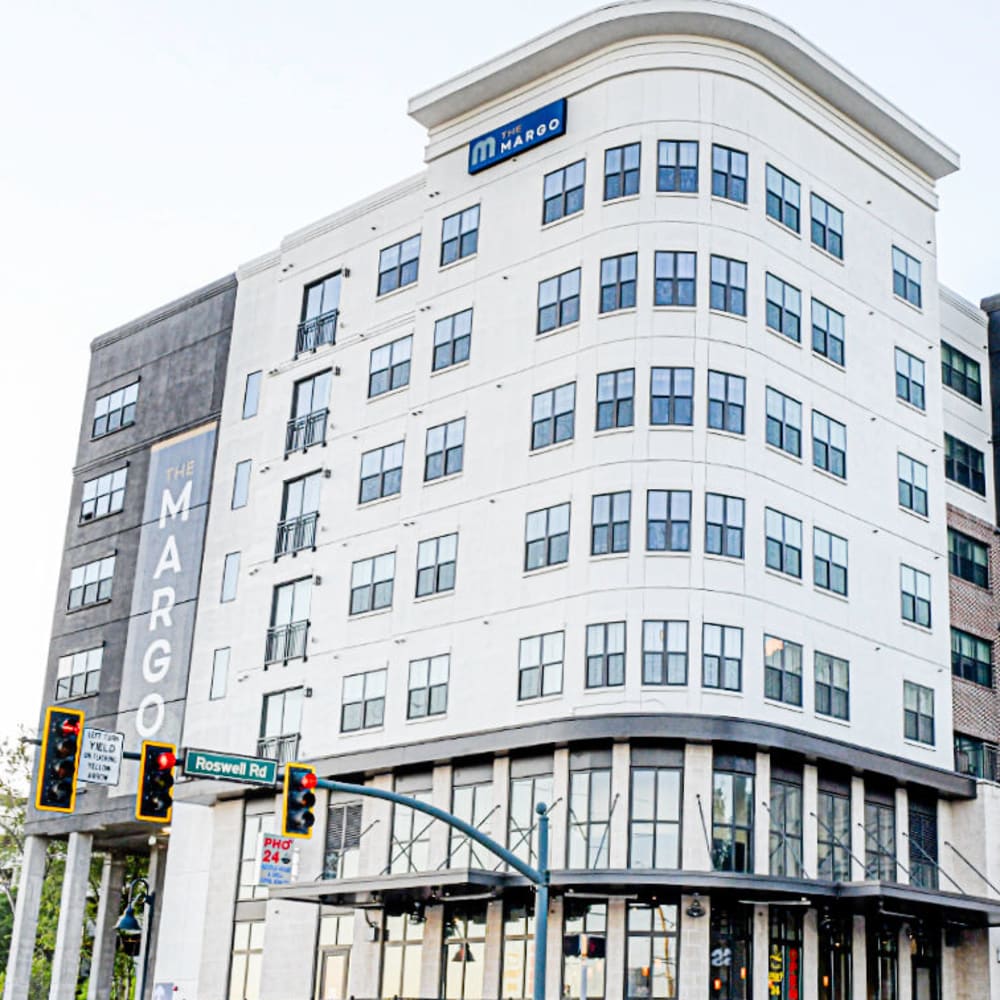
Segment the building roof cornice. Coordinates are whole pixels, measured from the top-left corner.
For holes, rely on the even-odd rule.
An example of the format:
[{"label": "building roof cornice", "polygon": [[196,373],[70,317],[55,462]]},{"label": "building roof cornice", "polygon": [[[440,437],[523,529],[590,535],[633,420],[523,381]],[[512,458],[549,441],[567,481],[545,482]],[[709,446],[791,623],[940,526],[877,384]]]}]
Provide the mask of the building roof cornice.
[{"label": "building roof cornice", "polygon": [[643,38],[670,35],[698,36],[741,46],[760,55],[800,82],[935,181],[959,168],[958,154],[825,53],[783,23],[758,10],[725,0],[625,0],[608,4],[553,29],[516,48],[413,97],[408,104],[409,115],[431,130],[498,100],[574,62],[615,44]]}]

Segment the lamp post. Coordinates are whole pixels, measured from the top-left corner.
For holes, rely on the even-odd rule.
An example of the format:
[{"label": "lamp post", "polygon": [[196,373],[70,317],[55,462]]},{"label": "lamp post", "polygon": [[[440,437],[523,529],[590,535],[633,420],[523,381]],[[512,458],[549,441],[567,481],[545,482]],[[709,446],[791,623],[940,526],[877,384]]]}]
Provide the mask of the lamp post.
[{"label": "lamp post", "polygon": [[[142,961],[137,986],[137,1000],[144,1000],[149,946],[148,932],[152,924],[155,906],[155,893],[150,891],[146,878],[138,877],[129,884],[126,909],[116,925],[117,932],[126,940],[134,940],[143,934],[143,928],[138,921],[135,911],[137,907],[140,912],[145,908],[147,912],[146,928],[147,930],[146,939],[142,948]],[[141,884],[142,888],[138,897],[136,895],[136,887]]]}]

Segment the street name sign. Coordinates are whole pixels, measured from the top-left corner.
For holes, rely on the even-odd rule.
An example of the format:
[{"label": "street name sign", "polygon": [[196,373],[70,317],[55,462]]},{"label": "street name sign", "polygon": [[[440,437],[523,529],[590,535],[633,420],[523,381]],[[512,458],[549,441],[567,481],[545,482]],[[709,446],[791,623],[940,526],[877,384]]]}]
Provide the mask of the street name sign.
[{"label": "street name sign", "polygon": [[124,740],[124,733],[88,728],[84,728],[81,748],[78,778],[81,782],[116,786],[119,782]]},{"label": "street name sign", "polygon": [[185,752],[183,763],[183,772],[186,776],[201,777],[265,785],[273,785],[277,779],[277,761],[188,748]]}]

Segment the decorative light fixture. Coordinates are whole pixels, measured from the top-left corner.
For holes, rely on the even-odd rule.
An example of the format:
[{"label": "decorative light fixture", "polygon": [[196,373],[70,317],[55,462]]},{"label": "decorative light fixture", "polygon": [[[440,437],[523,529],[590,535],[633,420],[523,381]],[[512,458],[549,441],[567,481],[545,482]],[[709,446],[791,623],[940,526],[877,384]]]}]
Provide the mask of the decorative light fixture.
[{"label": "decorative light fixture", "polygon": [[686,911],[686,915],[694,919],[703,917],[706,911],[700,901],[699,893],[695,892],[693,895],[692,902]]}]

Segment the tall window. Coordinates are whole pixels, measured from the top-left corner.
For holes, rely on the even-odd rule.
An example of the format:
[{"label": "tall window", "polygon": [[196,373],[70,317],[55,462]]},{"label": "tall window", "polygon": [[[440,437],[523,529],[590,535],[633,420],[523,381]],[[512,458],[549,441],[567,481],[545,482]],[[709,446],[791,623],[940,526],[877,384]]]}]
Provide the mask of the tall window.
[{"label": "tall window", "polygon": [[279,661],[286,662],[292,658],[306,657],[311,597],[312,577],[307,577],[274,587],[270,627],[267,634],[265,662],[270,663]]},{"label": "tall window", "polygon": [[709,969],[712,982],[712,1000],[750,1000],[753,981],[753,909],[749,906],[737,904],[725,908],[718,904],[713,906],[710,918]]},{"label": "tall window", "polygon": [[437,371],[459,364],[468,360],[470,356],[473,309],[467,309],[460,312],[437,320],[434,329],[434,344],[432,370]]},{"label": "tall window", "polygon": [[677,869],[680,863],[680,820],[682,769],[678,767],[633,767],[631,771],[631,806],[629,867],[639,869]]},{"label": "tall window", "polygon": [[964,631],[951,627],[951,656],[952,670],[954,675],[988,687],[993,687],[992,670],[992,647],[990,642]]},{"label": "tall window", "polygon": [[673,192],[694,193],[698,192],[698,141],[659,140],[658,145],[657,192]]},{"label": "tall window", "polygon": [[651,398],[650,423],[655,426],[672,425],[691,426],[693,422],[693,390],[694,370],[690,368],[668,368],[652,367],[651,372],[650,394]]},{"label": "tall window", "polygon": [[115,556],[112,555],[71,569],[68,599],[68,610],[74,610],[111,599],[113,578],[115,566]]},{"label": "tall window", "polygon": [[413,336],[409,335],[372,350],[370,354],[368,389],[369,399],[409,385],[410,379]]},{"label": "tall window", "polygon": [[359,494],[359,503],[366,503],[373,500],[399,494],[401,487],[404,442],[401,441],[369,451],[362,455]]},{"label": "tall window", "polygon": [[746,153],[718,145],[712,145],[712,192],[713,196],[745,204],[747,200],[748,157]]},{"label": "tall window", "polygon": [[845,720],[849,719],[849,664],[847,660],[817,651],[814,658],[815,680],[815,711],[819,714]]},{"label": "tall window", "polygon": [[811,242],[839,259],[843,259],[843,243],[844,221],[842,211],[816,194],[811,194]]},{"label": "tall window", "polygon": [[103,657],[103,645],[59,657],[57,668],[57,676],[55,696],[57,700],[82,697],[99,691],[101,666]]},{"label": "tall window", "polygon": [[604,201],[639,194],[640,142],[607,149],[604,158]]},{"label": "tall window", "polygon": [[251,466],[251,460],[245,460],[237,463],[235,468],[231,504],[231,509],[239,509],[247,505],[249,497]]},{"label": "tall window", "polygon": [[442,975],[442,987],[440,995],[445,1000],[478,1000],[483,994],[486,935],[486,902],[453,904],[445,908],[445,933],[443,954],[441,963]]},{"label": "tall window", "polygon": [[765,697],[797,706],[802,706],[802,645],[783,639],[765,634],[764,641],[765,675]]},{"label": "tall window", "polygon": [[945,474],[946,478],[983,496],[986,496],[985,464],[983,452],[960,440],[946,433],[945,438]]},{"label": "tall window", "polygon": [[801,291],[795,287],[772,274],[766,273],[766,322],[768,327],[796,342],[801,341]]},{"label": "tall window", "polygon": [[[427,871],[430,867],[430,829],[434,822],[425,814],[409,807],[396,804],[393,808],[390,850],[388,870],[391,874]],[[429,775],[411,775],[397,779],[396,791],[426,804],[430,803],[432,794]]]},{"label": "tall window", "polygon": [[338,272],[304,287],[301,317],[297,332],[296,345],[296,356],[307,351],[314,351],[321,346],[335,343],[338,316],[342,274]]},{"label": "tall window", "polygon": [[291,416],[286,428],[285,456],[294,451],[306,449],[311,446],[324,443],[326,439],[327,422],[329,413],[328,407],[332,375],[329,369],[316,375],[296,382],[294,389]]},{"label": "tall window", "polygon": [[455,585],[458,533],[454,533],[422,541],[418,544],[416,597],[422,597],[437,593],[442,593],[454,590]]},{"label": "tall window", "polygon": [[800,224],[800,184],[768,163],[766,170],[766,214],[795,232],[799,232]]},{"label": "tall window", "polygon": [[305,690],[301,687],[266,694],[263,700],[260,732],[257,749],[257,756],[276,760],[283,764],[296,759],[301,728],[302,703]]},{"label": "tall window", "polygon": [[435,426],[428,429],[426,437],[426,446],[424,472],[424,482],[458,474],[462,471],[464,456],[465,418],[459,418],[448,423]]},{"label": "tall window", "polygon": [[850,864],[851,816],[849,787],[832,786],[819,788],[817,804],[818,854],[818,878],[836,881],[850,881],[851,875]]},{"label": "tall window", "polygon": [[100,396],[95,401],[94,415],[92,423],[92,438],[97,438],[118,431],[135,423],[139,384],[138,380],[108,394]]},{"label": "tall window", "polygon": [[418,234],[405,240],[382,249],[379,257],[378,296],[418,281],[418,273],[421,236]]},{"label": "tall window", "polygon": [[246,900],[264,898],[267,890],[258,884],[260,834],[266,830],[274,818],[273,803],[259,800],[246,800],[244,808],[242,837],[240,847],[240,860],[238,872],[237,900]]},{"label": "tall window", "polygon": [[768,386],[766,392],[766,437],[767,443],[796,457],[801,457],[801,403]]},{"label": "tall window", "polygon": [[478,239],[480,216],[480,207],[476,205],[454,214],[443,219],[441,241],[440,264],[443,266],[476,253],[478,248]]},{"label": "tall window", "polygon": [[[534,808],[541,802],[551,807],[553,803],[553,774],[549,771],[519,774],[514,772],[510,782],[510,792],[508,826],[508,849],[518,857],[533,865],[537,859],[538,843],[537,814]],[[534,762],[524,762],[531,770]]]},{"label": "tall window", "polygon": [[846,429],[845,425],[814,410],[812,416],[813,444],[813,462],[814,466],[846,480]]},{"label": "tall window", "polygon": [[892,792],[883,795],[875,790],[866,790],[865,811],[865,878],[869,880],[896,881],[896,841],[895,810]]},{"label": "tall window", "polygon": [[339,802],[331,802],[328,806],[323,875],[323,879],[336,879],[356,877],[360,872],[360,844],[362,828],[363,807],[360,802],[343,803]]},{"label": "tall window", "polygon": [[900,348],[895,348],[896,392],[897,397],[921,410],[925,410],[925,367],[924,362]]},{"label": "tall window", "polygon": [[844,344],[844,316],[840,313],[816,299],[812,299],[811,313],[812,317],[812,342],[813,350],[836,364],[843,366],[845,357]]},{"label": "tall window", "polygon": [[580,280],[581,274],[580,267],[540,282],[538,292],[538,305],[537,333],[541,334],[577,322],[579,317]]},{"label": "tall window", "polygon": [[656,251],[655,256],[654,306],[694,306],[696,302],[696,254],[692,252],[664,251]]},{"label": "tall window", "polygon": [[735,691],[741,690],[743,638],[742,628],[709,623],[703,625],[703,664],[702,683],[704,687]]},{"label": "tall window", "polygon": [[583,869],[590,870],[608,867],[611,805],[611,771],[609,766],[570,771],[570,793],[568,807],[568,867],[572,869]]},{"label": "tall window", "polygon": [[563,441],[572,439],[574,435],[575,383],[569,383],[553,389],[535,394],[532,400],[532,451]]},{"label": "tall window", "polygon": [[898,991],[899,928],[895,923],[888,921],[879,922],[871,921],[868,925],[868,938],[867,942],[869,993],[873,1000],[902,1000]]},{"label": "tall window", "polygon": [[599,373],[597,377],[596,428],[599,431],[615,428],[630,427],[634,422],[634,368],[612,372]]},{"label": "tall window", "polygon": [[637,253],[630,253],[602,259],[600,269],[600,312],[605,313],[634,307],[636,302]]},{"label": "tall window", "polygon": [[564,503],[559,505],[531,512],[526,516],[525,555],[525,572],[544,567],[565,563],[568,559],[569,528],[570,520],[570,503]]},{"label": "tall window", "polygon": [[229,980],[230,986],[229,995],[244,1000],[259,1000],[265,926],[265,920],[247,921],[238,920],[233,923],[233,939]]},{"label": "tall window", "polygon": [[903,619],[928,628],[931,626],[930,575],[903,564],[901,568],[901,611]]},{"label": "tall window", "polygon": [[596,495],[592,499],[591,555],[628,552],[630,545],[630,491]]},{"label": "tall window", "polygon": [[770,818],[769,859],[769,870],[771,875],[797,878],[802,876],[803,838],[803,807],[801,775],[773,766],[770,784],[770,798],[768,809]]},{"label": "tall window", "polygon": [[744,434],[745,396],[745,379],[741,376],[710,370],[708,374],[708,427],[738,434]]},{"label": "tall window", "polygon": [[617,686],[625,685],[626,633],[625,622],[614,622],[588,625],[586,632],[586,688]]},{"label": "tall window", "polygon": [[125,466],[114,471],[84,482],[81,499],[80,521],[85,522],[119,512],[123,509],[128,468]]},{"label": "tall window", "polygon": [[236,599],[241,554],[239,551],[227,553],[224,559],[220,598],[221,603],[230,602]]},{"label": "tall window", "polygon": [[705,548],[706,553],[742,559],[744,554],[745,502],[742,498],[706,493],[706,525]]},{"label": "tall window", "polygon": [[801,909],[785,909],[772,905],[769,909],[768,979],[770,996],[784,1000],[798,1000],[802,995],[803,915]]},{"label": "tall window", "polygon": [[585,160],[580,160],[568,166],[545,175],[543,186],[543,225],[582,211],[584,204]]},{"label": "tall window", "polygon": [[411,661],[409,667],[407,718],[420,718],[446,713],[447,703],[450,657],[447,653]]},{"label": "tall window", "polygon": [[742,316],[746,316],[746,290],[747,266],[745,262],[719,256],[712,255],[710,261],[710,309]]},{"label": "tall window", "polygon": [[359,614],[392,606],[394,583],[395,552],[379,555],[354,562],[352,566],[350,604],[350,614]]},{"label": "tall window", "polygon": [[712,853],[713,868],[718,871],[753,872],[753,865],[754,779],[752,762],[741,758],[718,758],[713,772]]},{"label": "tall window", "polygon": [[897,456],[898,470],[898,496],[900,505],[926,517],[928,510],[928,477],[927,466],[899,452]]},{"label": "tall window", "polygon": [[627,941],[624,1000],[638,1000],[649,997],[674,999],[678,997],[678,908],[676,904],[659,903],[647,904],[629,902],[627,912]]},{"label": "tall window", "polygon": [[[492,773],[488,764],[485,773],[474,774],[478,769],[474,767],[453,769],[452,811],[454,815],[480,830],[489,832],[489,822],[494,813]],[[456,828],[450,828],[449,866],[453,868],[478,868],[487,869],[495,864],[494,856]]]},{"label": "tall window", "polygon": [[386,669],[381,669],[345,676],[343,684],[341,723],[341,733],[382,726],[384,719],[387,673]]},{"label": "tall window", "polygon": [[688,622],[681,621],[645,620],[643,624],[643,662],[642,683],[649,685],[682,685],[687,683],[688,653]]},{"label": "tall window", "polygon": [[501,1000],[517,1000],[533,995],[534,963],[535,923],[534,916],[525,905],[516,905],[508,901],[504,906],[503,944],[501,981]]},{"label": "tall window", "polygon": [[980,365],[970,357],[942,340],[941,344],[942,360],[942,380],[945,385],[976,403],[981,403],[982,399]]},{"label": "tall window", "polygon": [[[605,1000],[605,962],[607,931],[607,902],[577,902],[571,904],[567,902],[564,909],[564,928],[563,971],[564,987],[560,996],[565,1000],[580,1000],[584,995],[590,1000]],[[588,943],[589,956],[579,952],[584,934]],[[586,976],[586,990],[581,984]],[[576,947],[570,944],[571,939]]]},{"label": "tall window", "polygon": [[519,701],[561,693],[564,651],[564,633],[560,631],[543,634],[521,639],[519,646],[519,682],[518,693]]},{"label": "tall window", "polygon": [[423,940],[425,921],[414,919],[411,914],[385,915],[382,969],[382,991],[380,995],[386,997],[419,997],[422,964]]},{"label": "tall window", "polygon": [[918,307],[922,306],[921,269],[920,262],[894,245],[892,251],[893,289],[894,294]]},{"label": "tall window", "polygon": [[323,475],[318,471],[284,482],[281,515],[277,530],[275,557],[309,548],[315,548],[319,505],[319,497]]},{"label": "tall window", "polygon": [[934,689],[908,681],[904,681],[904,735],[907,739],[931,745],[935,744]]},{"label": "tall window", "polygon": [[921,801],[911,795],[909,802],[909,842],[910,846],[909,861],[911,884],[924,888],[938,889],[938,841],[937,810],[935,801]]},{"label": "tall window", "polygon": [[765,511],[766,563],[768,568],[796,577],[801,577],[802,543],[802,526],[799,520],[767,507]]},{"label": "tall window", "polygon": [[848,547],[846,539],[819,528],[814,528],[814,583],[818,587],[843,596],[847,596],[848,588],[847,578],[848,560]]},{"label": "tall window", "polygon": [[983,588],[989,588],[989,550],[986,545],[969,536],[950,528],[948,532],[949,550],[949,569],[950,573]]},{"label": "tall window", "polygon": [[690,551],[691,492],[679,490],[648,490],[647,495],[647,551]]},{"label": "tall window", "polygon": [[249,419],[257,415],[259,404],[262,371],[250,372],[246,377],[242,415],[242,419]]}]

